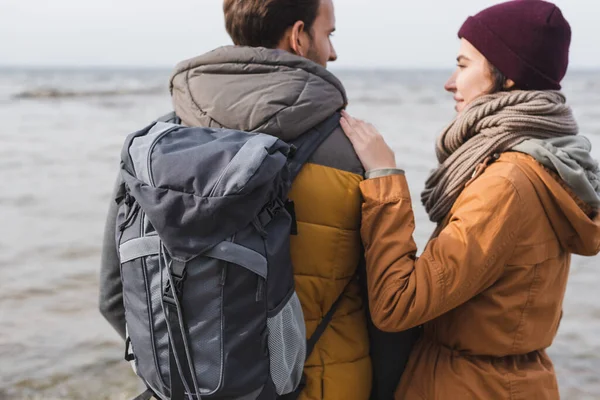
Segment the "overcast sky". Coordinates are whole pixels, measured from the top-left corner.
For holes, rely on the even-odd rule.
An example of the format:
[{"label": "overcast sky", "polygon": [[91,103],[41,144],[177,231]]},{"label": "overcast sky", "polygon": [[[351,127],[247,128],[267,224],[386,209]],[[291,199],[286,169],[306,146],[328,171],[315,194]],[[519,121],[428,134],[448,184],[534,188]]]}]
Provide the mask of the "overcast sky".
[{"label": "overcast sky", "polygon": [[[53,66],[130,66],[169,67],[186,58],[192,57],[231,42],[224,29],[221,0],[0,0],[0,65]],[[467,17],[498,1],[474,0],[334,0],[338,29],[333,39],[339,56],[336,67],[437,68],[452,68],[458,47],[457,30]],[[573,28],[573,40],[571,50],[571,66],[577,68],[600,68],[600,0],[556,0]]]}]

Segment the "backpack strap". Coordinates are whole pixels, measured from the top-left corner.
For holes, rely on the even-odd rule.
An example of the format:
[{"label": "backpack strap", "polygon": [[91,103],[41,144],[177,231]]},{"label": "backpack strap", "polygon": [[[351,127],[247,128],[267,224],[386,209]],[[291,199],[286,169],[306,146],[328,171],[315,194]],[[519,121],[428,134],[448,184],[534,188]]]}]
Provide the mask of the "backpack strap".
[{"label": "backpack strap", "polygon": [[186,267],[186,263],[176,260],[171,260],[171,267],[167,266],[167,275],[171,275],[163,294],[163,305],[165,313],[165,321],[167,325],[169,340],[169,350],[170,400],[184,400],[186,397],[186,392],[191,393],[188,383],[196,383],[192,375],[193,371],[185,339],[185,332],[186,330],[184,322],[181,318],[183,314],[180,303],[183,287],[187,274]]},{"label": "backpack strap", "polygon": [[307,341],[306,354],[306,359],[310,356],[313,351],[316,344],[330,323],[341,301],[345,294],[347,289],[353,281],[355,277],[352,277],[348,284],[344,288],[327,313],[323,318],[311,336]]},{"label": "backpack strap", "polygon": [[290,162],[290,169],[292,180],[296,178],[303,166],[317,149],[331,134],[339,125],[341,114],[336,112],[331,116],[307,132],[301,135],[296,139],[290,143],[293,147],[295,149]]},{"label": "backpack strap", "polygon": [[[337,112],[319,124],[289,143],[291,148],[288,164],[290,173],[291,181],[295,179],[304,165],[318,148],[333,132],[339,125],[341,115]],[[293,221],[291,234],[297,234],[296,220],[293,202],[289,201],[284,204],[276,203],[264,209],[257,217],[257,228],[266,226],[272,219],[275,214],[281,207],[285,207],[291,215]]]},{"label": "backpack strap", "polygon": [[[308,160],[314,152],[331,134],[339,125],[341,114],[336,112],[324,121],[306,133],[302,135],[291,143],[295,148],[290,165],[291,178],[295,179],[299,173],[302,167]],[[306,358],[309,357],[318,341],[331,321],[342,298],[353,279],[352,278],[332,305],[327,313],[314,331],[312,336],[307,341]]]},{"label": "backpack strap", "polygon": [[[336,311],[350,284],[354,281],[355,275],[350,280],[321,321],[311,336],[307,341],[306,354],[306,360],[310,356],[314,349],[316,344],[330,323]],[[306,385],[306,378],[303,373],[299,386],[293,392],[279,397],[278,400],[296,400],[304,389]]]},{"label": "backpack strap", "polygon": [[157,398],[158,398],[151,389],[148,389],[133,399],[134,400],[151,400],[153,396]]},{"label": "backpack strap", "polygon": [[162,116],[155,121],[157,122],[161,122],[177,124],[181,124],[181,120],[176,114],[174,111],[171,112]]}]

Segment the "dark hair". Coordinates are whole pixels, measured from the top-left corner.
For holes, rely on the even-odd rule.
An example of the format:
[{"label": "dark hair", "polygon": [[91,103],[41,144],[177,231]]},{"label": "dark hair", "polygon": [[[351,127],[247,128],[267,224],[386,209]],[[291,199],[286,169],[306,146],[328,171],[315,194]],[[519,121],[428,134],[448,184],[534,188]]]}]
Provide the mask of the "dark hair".
[{"label": "dark hair", "polygon": [[508,78],[497,68],[495,66],[488,62],[489,70],[492,80],[492,86],[490,90],[491,94],[500,92],[505,91],[515,90],[517,87],[512,87],[509,89],[505,88],[505,84]]},{"label": "dark hair", "polygon": [[298,21],[304,22],[305,30],[310,34],[313,25],[318,13],[321,0],[225,0],[223,6],[225,17],[226,29],[235,45],[258,47],[276,48],[288,28],[292,26]]}]

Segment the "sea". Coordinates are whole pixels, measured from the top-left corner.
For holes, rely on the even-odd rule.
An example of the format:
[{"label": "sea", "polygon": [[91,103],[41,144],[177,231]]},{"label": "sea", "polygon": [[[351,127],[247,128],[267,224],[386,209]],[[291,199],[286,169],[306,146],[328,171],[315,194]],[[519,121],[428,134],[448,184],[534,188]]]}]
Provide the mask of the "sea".
[{"label": "sea", "polygon": [[[168,89],[169,69],[41,68],[0,68],[0,399],[130,399],[144,389],[123,358],[123,342],[98,312],[99,270],[103,228],[124,138],[172,109]],[[436,137],[454,116],[452,96],[444,92],[443,86],[451,71],[425,70],[338,70],[332,70],[346,86],[350,113],[375,125],[394,149],[399,166],[405,169],[413,195],[416,220],[415,239],[421,251],[433,229],[418,199],[428,173],[436,164],[434,146]],[[563,316],[557,337],[549,351],[554,362],[563,399],[600,399],[600,257],[573,257]],[[600,70],[572,70],[564,81],[564,91],[580,125],[581,133],[592,141],[594,158],[600,159]]]}]

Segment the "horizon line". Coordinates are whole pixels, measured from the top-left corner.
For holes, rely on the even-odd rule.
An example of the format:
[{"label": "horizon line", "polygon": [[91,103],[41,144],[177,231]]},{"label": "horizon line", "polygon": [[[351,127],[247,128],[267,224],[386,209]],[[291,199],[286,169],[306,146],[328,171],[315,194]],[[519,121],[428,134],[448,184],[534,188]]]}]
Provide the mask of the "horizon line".
[{"label": "horizon line", "polygon": [[[0,70],[18,69],[27,70],[83,70],[87,69],[108,70],[146,70],[150,71],[173,70],[176,66],[154,65],[156,66],[142,65],[104,65],[100,64],[70,65],[46,65],[40,64],[36,65],[0,64]],[[349,71],[433,71],[446,71],[453,70],[454,67],[415,66],[357,66],[347,65],[339,66],[333,65],[327,68],[328,70]],[[598,66],[571,66],[568,71],[600,71],[600,65]]]}]

